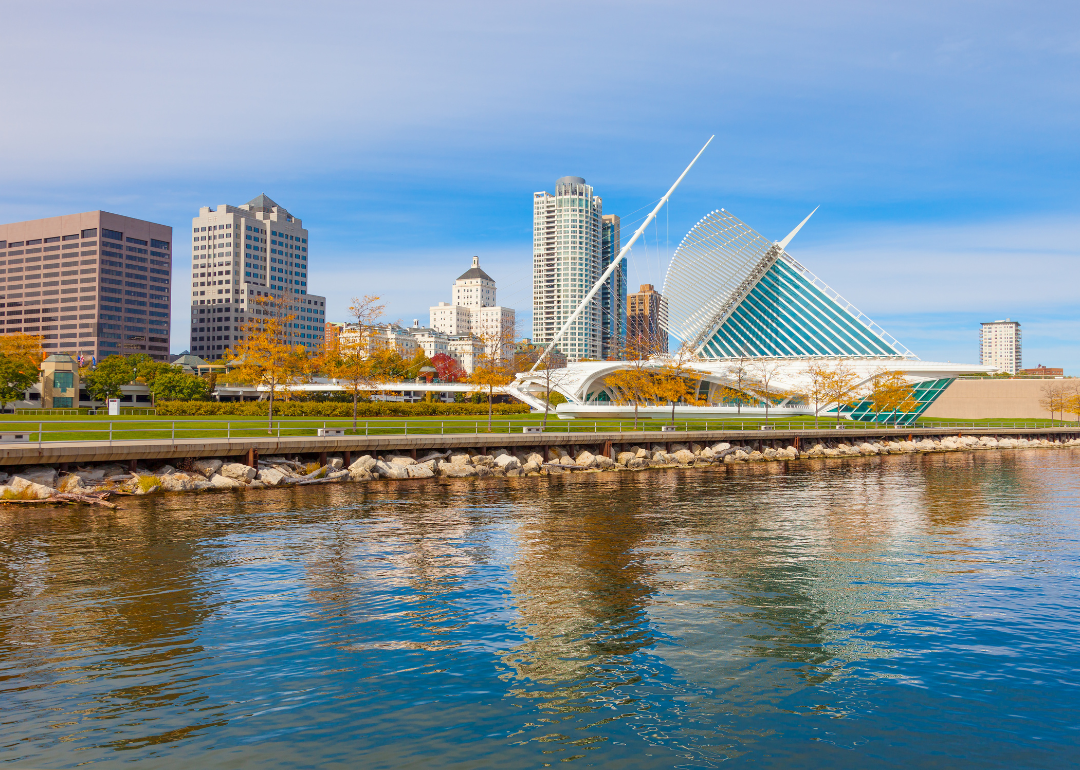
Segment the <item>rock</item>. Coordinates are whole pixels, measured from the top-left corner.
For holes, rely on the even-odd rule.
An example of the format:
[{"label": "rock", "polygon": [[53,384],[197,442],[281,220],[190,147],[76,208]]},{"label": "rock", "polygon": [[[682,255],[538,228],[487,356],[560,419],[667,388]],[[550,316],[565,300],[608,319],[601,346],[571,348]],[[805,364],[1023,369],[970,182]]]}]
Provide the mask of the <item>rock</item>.
[{"label": "rock", "polygon": [[534,452],[527,455],[526,461],[534,463],[538,466],[543,465],[544,459],[542,455],[538,453]]},{"label": "rock", "polygon": [[56,485],[58,473],[55,468],[47,466],[31,466],[18,473],[16,477],[24,479],[33,483],[48,487],[54,488]]},{"label": "rock", "polygon": [[69,474],[60,478],[56,487],[61,493],[79,493],[87,490],[81,477],[75,474]]},{"label": "rock", "polygon": [[430,452],[419,459],[418,462],[424,464],[436,460],[444,460],[449,458],[451,453],[447,451],[445,452]]},{"label": "rock", "polygon": [[98,468],[99,469],[87,470],[82,470],[76,471],[73,475],[77,476],[85,482],[89,484],[102,481],[105,477],[104,469]]},{"label": "rock", "polygon": [[515,477],[523,475],[523,470],[519,469],[512,469],[507,471],[506,474],[509,477]]},{"label": "rock", "polygon": [[394,456],[389,458],[388,462],[393,465],[408,466],[417,464],[415,460],[410,457],[402,456]]},{"label": "rock", "polygon": [[350,472],[355,473],[362,471],[369,471],[376,465],[376,461],[371,455],[363,455],[351,464],[349,467]]},{"label": "rock", "polygon": [[494,464],[494,458],[490,455],[475,455],[471,457],[471,463],[475,466],[481,466],[491,468]]},{"label": "rock", "polygon": [[635,457],[627,463],[627,467],[632,470],[639,470],[648,467],[648,462],[645,458],[639,457]]},{"label": "rock", "polygon": [[761,454],[764,460],[772,460],[777,458],[777,450],[771,447],[767,447]]},{"label": "rock", "polygon": [[197,477],[183,472],[179,472],[166,475],[160,477],[161,488],[165,491],[174,492],[189,491],[194,489],[194,483],[198,477],[201,481],[201,476]]},{"label": "rock", "polygon": [[498,448],[493,451],[492,454],[497,463],[499,457],[510,454],[507,450],[502,448]]},{"label": "rock", "polygon": [[56,493],[56,488],[37,483],[25,478],[20,475],[15,475],[6,487],[17,495],[28,498],[43,499],[50,497]]},{"label": "rock", "polygon": [[207,489],[212,488],[212,484],[200,475],[192,481],[191,491],[201,491]]},{"label": "rock", "polygon": [[211,486],[218,489],[234,489],[243,486],[240,482],[232,478],[227,477],[220,474],[214,474],[209,480]]},{"label": "rock", "polygon": [[407,467],[407,470],[409,478],[430,478],[435,475],[427,464],[414,464]]},{"label": "rock", "polygon": [[526,474],[532,473],[539,472],[542,465],[530,459],[526,463],[521,466],[521,471]]},{"label": "rock", "polygon": [[284,473],[274,468],[265,468],[257,472],[256,479],[268,487],[275,487],[282,483],[286,477]]},{"label": "rock", "polygon": [[327,466],[336,471],[344,469],[344,461],[342,457],[338,456],[330,456],[327,460]]},{"label": "rock", "polygon": [[249,489],[260,489],[265,488],[265,485],[261,482],[257,480],[253,480],[248,486]]},{"label": "rock", "polygon": [[688,449],[684,448],[675,451],[671,457],[672,460],[682,465],[692,465],[696,458],[693,452]]},{"label": "rock", "polygon": [[215,475],[222,466],[222,461],[217,459],[202,459],[194,461],[193,466],[194,470],[208,479]]},{"label": "rock", "polygon": [[617,454],[617,462],[628,466],[631,460],[635,458],[636,454],[628,451],[624,451]]},{"label": "rock", "polygon": [[604,455],[597,455],[595,458],[595,467],[601,470],[609,470],[615,466],[615,461]]},{"label": "rock", "polygon": [[720,442],[712,446],[712,450],[715,452],[722,452],[730,448],[732,446],[726,442]]},{"label": "rock", "polygon": [[219,474],[242,483],[247,483],[255,479],[257,473],[256,469],[250,467],[239,463],[228,463],[221,466]]},{"label": "rock", "polygon": [[579,454],[575,460],[575,464],[582,468],[591,468],[596,466],[596,456],[587,451],[584,451]]},{"label": "rock", "polygon": [[439,474],[444,477],[449,478],[463,478],[474,477],[478,475],[476,467],[460,463],[450,463],[448,464],[442,464],[439,469]]},{"label": "rock", "polygon": [[451,454],[449,459],[451,464],[463,466],[470,465],[470,456],[466,453],[459,453],[461,452]]},{"label": "rock", "polygon": [[162,476],[168,475],[176,472],[177,468],[167,464],[154,471],[155,475]]},{"label": "rock", "polygon": [[390,464],[379,460],[373,468],[373,472],[377,472],[380,478],[404,479],[409,477],[408,466],[397,464]]},{"label": "rock", "polygon": [[480,466],[475,466],[476,470],[476,474],[478,478],[482,478],[494,476],[494,473],[491,468],[482,465]]},{"label": "rock", "polygon": [[521,470],[521,463],[515,456],[505,453],[495,457],[495,462],[498,467],[505,471],[516,470]]}]

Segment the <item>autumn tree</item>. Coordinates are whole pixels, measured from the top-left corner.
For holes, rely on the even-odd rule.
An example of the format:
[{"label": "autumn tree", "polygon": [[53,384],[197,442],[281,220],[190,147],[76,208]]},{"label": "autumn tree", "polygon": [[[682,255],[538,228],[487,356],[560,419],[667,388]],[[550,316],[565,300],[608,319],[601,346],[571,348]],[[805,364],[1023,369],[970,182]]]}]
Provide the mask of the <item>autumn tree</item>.
[{"label": "autumn tree", "polygon": [[913,388],[902,371],[885,369],[877,372],[872,376],[868,397],[873,411],[878,415],[892,413],[894,425],[898,423],[900,413],[913,411],[917,408],[918,402],[914,396]]},{"label": "autumn tree", "polygon": [[[545,357],[537,366],[536,371],[541,380],[542,388],[542,396],[544,403],[544,414],[541,426],[545,429],[552,404],[553,396],[561,396],[556,389],[569,378],[570,374],[566,368],[553,365],[549,357]],[[530,369],[538,355],[534,354],[533,356],[520,356],[515,359],[515,368],[521,370]]]},{"label": "autumn tree", "polygon": [[603,382],[615,395],[617,402],[633,405],[634,409],[634,429],[638,429],[639,411],[639,404],[647,399],[653,394],[655,385],[652,374],[649,370],[643,367],[628,367],[622,368],[606,377]]},{"label": "autumn tree", "polygon": [[861,377],[845,360],[841,360],[829,368],[823,384],[823,396],[826,404],[831,403],[835,405],[837,425],[842,417],[841,407],[848,406],[862,397]]},{"label": "autumn tree", "polygon": [[439,353],[431,358],[431,364],[436,370],[436,377],[442,382],[452,383],[461,381],[468,376],[457,360],[445,353]]},{"label": "autumn tree", "polygon": [[0,409],[6,408],[7,403],[21,399],[27,389],[40,379],[40,364],[43,358],[40,337],[23,333],[16,333],[8,335],[0,335]]},{"label": "autumn tree", "polygon": [[303,375],[303,369],[309,356],[304,345],[293,345],[289,325],[296,317],[289,311],[290,292],[277,297],[256,298],[254,302],[259,313],[252,316],[241,328],[241,338],[226,354],[226,359],[235,359],[235,364],[223,379],[265,387],[269,392],[268,432],[272,432],[274,399],[278,392],[286,389]]},{"label": "autumn tree", "polygon": [[492,421],[494,389],[504,387],[513,382],[515,373],[512,358],[512,346],[515,335],[514,324],[507,322],[496,328],[486,329],[477,334],[483,345],[483,352],[479,358],[468,381],[477,387],[477,391],[487,396],[488,408],[488,431],[491,431]]},{"label": "autumn tree", "polygon": [[1050,412],[1052,422],[1056,412],[1062,412],[1062,419],[1064,422],[1064,411],[1066,407],[1067,395],[1064,388],[1060,384],[1048,383],[1042,386],[1041,391],[1040,406]]},{"label": "autumn tree", "polygon": [[671,423],[674,427],[675,404],[684,401],[693,405],[700,403],[698,396],[704,373],[694,368],[693,363],[698,358],[689,347],[684,344],[680,349],[667,360],[664,365],[653,372],[654,391],[657,401],[668,401],[671,406]]},{"label": "autumn tree", "polygon": [[735,386],[725,385],[721,387],[720,392],[721,398],[729,402],[734,401],[737,408],[737,414],[741,414],[741,408],[746,400],[750,384],[755,382],[749,366],[749,359],[745,357],[738,357],[727,367],[726,376]]},{"label": "autumn tree", "polygon": [[379,347],[376,323],[382,315],[385,306],[380,303],[380,297],[373,295],[358,298],[354,298],[348,310],[351,319],[351,328],[347,327],[340,332],[336,347],[327,353],[324,367],[328,375],[347,387],[352,396],[353,408],[353,428],[357,426],[358,401],[361,391],[370,392],[378,362],[373,356]]}]

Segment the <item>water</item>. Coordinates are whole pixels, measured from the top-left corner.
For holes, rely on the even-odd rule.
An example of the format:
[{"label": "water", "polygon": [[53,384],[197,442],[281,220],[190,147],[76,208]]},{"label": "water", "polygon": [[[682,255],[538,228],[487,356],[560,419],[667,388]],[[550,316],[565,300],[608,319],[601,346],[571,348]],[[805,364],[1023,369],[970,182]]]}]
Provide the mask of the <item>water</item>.
[{"label": "water", "polygon": [[1080,760],[1078,728],[1078,452],[1036,450],[799,463],[771,466],[465,482],[326,487],[138,500],[115,512],[68,509],[0,512],[0,758],[15,767],[53,768],[140,761],[143,767],[464,767],[535,768],[559,763],[626,768],[789,767],[1063,767]]}]

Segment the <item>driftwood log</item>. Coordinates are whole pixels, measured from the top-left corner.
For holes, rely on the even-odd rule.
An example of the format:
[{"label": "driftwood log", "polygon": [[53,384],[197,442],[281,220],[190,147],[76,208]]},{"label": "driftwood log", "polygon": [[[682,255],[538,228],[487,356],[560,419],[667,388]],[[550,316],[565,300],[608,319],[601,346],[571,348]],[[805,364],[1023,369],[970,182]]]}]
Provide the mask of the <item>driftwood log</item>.
[{"label": "driftwood log", "polygon": [[81,503],[100,506],[116,510],[117,505],[108,501],[107,497],[111,494],[108,490],[99,492],[79,493],[58,493],[45,499],[0,499],[0,503],[7,504],[29,505],[56,504],[66,503],[70,504]]}]

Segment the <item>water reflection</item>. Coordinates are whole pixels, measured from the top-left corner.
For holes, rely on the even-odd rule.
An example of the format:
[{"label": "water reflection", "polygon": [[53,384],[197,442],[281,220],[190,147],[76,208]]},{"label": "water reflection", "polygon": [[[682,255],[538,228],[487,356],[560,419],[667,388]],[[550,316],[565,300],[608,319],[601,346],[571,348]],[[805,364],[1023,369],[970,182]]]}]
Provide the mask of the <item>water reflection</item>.
[{"label": "water reflection", "polygon": [[[957,738],[946,713],[976,724],[1004,718],[982,695],[987,670],[1030,730],[1007,739],[1031,767],[1075,740],[1057,715],[1072,690],[1029,696],[1033,681],[1064,681],[1079,662],[1066,643],[1077,623],[1076,458],[1069,452],[996,452],[807,462],[657,473],[304,489],[137,501],[117,512],[23,511],[0,514],[0,683],[6,751],[23,765],[56,766],[116,758],[238,765],[534,765],[562,760],[638,766],[710,766],[742,756],[758,764],[859,765],[922,759],[917,741],[888,749],[898,718],[922,731],[942,757],[981,758],[987,766],[1010,754],[1005,746]],[[1038,647],[1038,666],[1022,665]],[[999,586],[1024,593],[1017,602]]]}]

